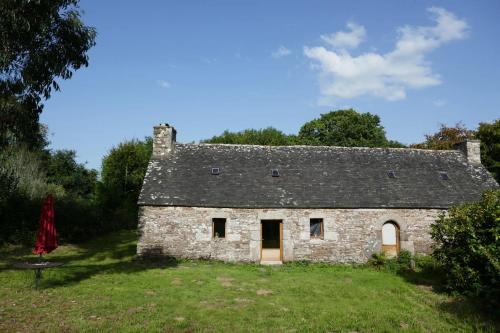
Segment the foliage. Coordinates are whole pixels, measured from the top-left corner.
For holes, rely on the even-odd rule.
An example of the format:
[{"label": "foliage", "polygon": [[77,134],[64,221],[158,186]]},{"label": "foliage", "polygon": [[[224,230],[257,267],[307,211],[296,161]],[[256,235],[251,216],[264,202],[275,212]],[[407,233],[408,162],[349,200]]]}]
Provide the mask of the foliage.
[{"label": "foliage", "polygon": [[358,113],[352,109],[344,110],[333,111],[322,115],[319,119],[315,119],[304,124],[299,132],[298,139],[302,144],[313,145],[343,146],[350,147],[383,147],[394,146],[401,147],[403,145],[394,141],[387,141],[384,128],[381,126],[379,116],[368,113]]},{"label": "foliage", "polygon": [[448,215],[443,214],[431,227],[431,235],[436,245],[433,256],[446,272],[447,286],[449,290],[469,295],[482,297],[490,302],[493,308],[498,308],[500,297],[500,190],[485,192],[479,202],[466,204],[450,209]]},{"label": "foliage", "polygon": [[0,300],[2,317],[0,331],[55,332],[61,331],[80,332],[286,332],[295,330],[301,332],[495,332],[495,326],[480,314],[470,302],[438,293],[429,288],[417,287],[406,278],[383,271],[348,265],[330,265],[309,263],[309,266],[289,265],[268,267],[252,264],[228,264],[210,261],[194,261],[146,262],[135,260],[137,234],[132,231],[122,231],[96,238],[89,242],[62,246],[46,256],[47,260],[66,263],[60,267],[44,271],[40,290],[33,290],[30,286],[33,281],[32,272],[4,268],[12,262],[35,259],[29,248],[9,247],[0,250]]},{"label": "foliage", "polygon": [[257,130],[253,129],[247,129],[243,131],[237,132],[224,131],[222,135],[213,137],[201,142],[210,143],[241,144],[262,145],[278,146],[287,145],[315,145],[369,147],[406,147],[397,141],[386,139],[384,130],[380,123],[380,117],[366,113],[361,114],[351,109],[345,110],[332,111],[326,114],[322,114],[319,119],[315,119],[304,124],[301,128],[298,135],[292,134],[288,135],[272,127]]},{"label": "foliage", "polygon": [[76,162],[76,152],[72,150],[58,150],[50,154],[45,168],[47,171],[47,181],[60,186],[65,189],[66,194],[83,198],[91,198],[95,193],[97,185],[97,171],[92,169],[90,170],[86,168],[84,164],[80,164]]},{"label": "foliage", "polygon": [[462,123],[458,123],[453,127],[448,127],[447,125],[443,124],[440,125],[440,129],[434,134],[429,134],[425,135],[425,140],[423,143],[415,144],[411,145],[412,148],[427,149],[440,150],[449,150],[454,149],[455,145],[465,140],[474,138],[474,131],[467,129]]},{"label": "foliage", "polygon": [[481,159],[484,166],[492,173],[496,180],[500,183],[500,119],[498,119],[492,123],[480,123],[478,129],[476,133],[476,137],[481,141]]},{"label": "foliage", "polygon": [[121,143],[116,147],[112,148],[108,155],[103,158],[102,167],[102,181],[99,188],[99,199],[103,207],[105,216],[109,223],[113,223],[124,228],[136,227],[137,221],[137,202],[147,167],[152,151],[152,139],[147,137],[144,141],[134,140]]},{"label": "foliage", "polygon": [[227,130],[223,132],[223,134],[219,136],[215,136],[210,139],[204,140],[203,143],[232,144],[266,145],[275,146],[292,145],[296,143],[296,137],[292,135],[288,135],[272,127],[268,127],[268,128],[256,130],[252,129],[248,129],[238,132],[231,132]]},{"label": "foliage", "polygon": [[387,258],[384,252],[376,253],[372,253],[371,257],[368,262],[368,264],[379,270],[383,268],[385,266],[387,259]]},{"label": "foliage", "polygon": [[43,107],[41,100],[49,98],[53,89],[59,90],[57,79],[69,79],[75,70],[88,65],[87,51],[95,44],[95,30],[84,25],[80,19],[80,13],[78,7],[78,0],[47,0],[43,1],[14,0],[0,2],[0,147],[15,143],[24,143],[31,147],[37,146],[43,135],[40,131],[38,119]]}]

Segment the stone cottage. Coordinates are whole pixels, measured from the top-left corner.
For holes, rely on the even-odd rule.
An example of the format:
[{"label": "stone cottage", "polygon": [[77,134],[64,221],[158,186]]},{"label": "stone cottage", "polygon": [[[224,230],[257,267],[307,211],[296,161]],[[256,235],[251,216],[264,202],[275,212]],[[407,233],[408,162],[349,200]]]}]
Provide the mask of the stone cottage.
[{"label": "stone cottage", "polygon": [[176,144],[176,130],[167,124],[154,127],[153,154],[148,166],[139,200],[139,238],[137,250],[139,255],[164,255],[186,258],[209,258],[231,261],[253,262],[306,260],[330,262],[365,262],[373,252],[383,251],[396,255],[402,248],[414,253],[429,253],[431,248],[430,224],[451,206],[479,199],[482,191],[499,186],[480,163],[480,141],[469,140],[457,146],[457,150],[441,151],[401,148],[359,148],[312,146],[266,146],[211,144]]}]

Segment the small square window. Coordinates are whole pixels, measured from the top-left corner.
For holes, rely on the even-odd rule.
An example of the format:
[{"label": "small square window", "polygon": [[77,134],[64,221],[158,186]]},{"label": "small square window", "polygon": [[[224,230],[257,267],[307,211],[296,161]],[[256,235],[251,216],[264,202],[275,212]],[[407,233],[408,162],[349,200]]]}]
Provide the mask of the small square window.
[{"label": "small square window", "polygon": [[323,219],[321,218],[313,218],[311,219],[310,220],[310,237],[313,238],[323,238],[324,230],[323,223]]},{"label": "small square window", "polygon": [[214,175],[219,175],[220,173],[220,168],[218,167],[212,167],[211,170],[211,174]]},{"label": "small square window", "polygon": [[271,171],[272,177],[279,177],[280,175],[279,170],[277,169],[272,169]]},{"label": "small square window", "polygon": [[440,171],[439,174],[440,174],[440,178],[443,180],[448,180],[450,179],[448,174],[446,174],[448,173],[444,171]]},{"label": "small square window", "polygon": [[214,218],[212,219],[213,225],[213,238],[225,238],[225,234],[226,220],[225,218]]}]

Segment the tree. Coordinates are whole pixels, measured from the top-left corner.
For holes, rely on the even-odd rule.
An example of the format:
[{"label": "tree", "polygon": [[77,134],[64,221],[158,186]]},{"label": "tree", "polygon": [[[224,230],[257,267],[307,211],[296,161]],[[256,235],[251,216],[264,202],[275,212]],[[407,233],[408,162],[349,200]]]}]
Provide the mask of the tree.
[{"label": "tree", "polygon": [[496,180],[500,183],[500,118],[492,123],[480,123],[477,131],[476,136],[481,142],[481,159],[484,166],[492,173]]},{"label": "tree", "polygon": [[257,130],[253,129],[248,129],[238,132],[224,131],[222,135],[213,137],[210,139],[202,141],[208,143],[238,144],[261,145],[268,145],[275,146],[290,145],[294,144],[296,140],[295,136],[286,134],[272,127]]},{"label": "tree", "polygon": [[449,150],[454,149],[455,144],[459,143],[465,140],[474,138],[474,131],[467,129],[463,124],[459,122],[453,127],[449,127],[444,124],[440,124],[440,129],[434,134],[429,134],[425,135],[425,140],[423,143],[415,144],[411,145],[412,148],[427,149],[440,150]]},{"label": "tree", "polygon": [[299,132],[298,139],[301,144],[355,147],[402,147],[405,146],[395,141],[387,141],[384,128],[380,124],[380,120],[379,116],[368,113],[359,113],[351,109],[346,110],[340,110],[322,114],[320,118],[310,121],[303,125]]},{"label": "tree", "polygon": [[92,169],[87,169],[84,164],[80,164],[76,162],[76,152],[72,150],[58,150],[50,155],[49,160],[46,166],[47,174],[47,179],[50,183],[62,186],[67,194],[83,198],[91,198],[95,193],[97,182],[97,171]]},{"label": "tree", "polygon": [[101,175],[102,179],[99,191],[99,199],[103,206],[105,215],[110,223],[116,223],[123,227],[136,227],[137,218],[137,202],[147,167],[152,151],[152,139],[147,137],[144,141],[134,140],[124,142],[115,147],[103,158]]},{"label": "tree", "polygon": [[444,214],[431,226],[431,235],[435,243],[433,256],[444,269],[447,279],[447,286],[449,290],[470,295],[483,297],[491,302],[492,308],[497,310],[500,296],[500,190],[485,192],[479,202],[465,204],[461,206],[452,208],[448,211],[448,215]]},{"label": "tree", "polygon": [[38,120],[43,107],[41,98],[48,99],[53,89],[59,90],[57,79],[69,79],[75,70],[88,65],[87,51],[95,44],[95,38],[96,34],[94,28],[85,26],[80,19],[78,0],[47,0],[41,1],[19,0],[1,0],[0,6],[0,148],[12,143],[23,142],[30,147],[36,146],[43,135],[40,131]]}]

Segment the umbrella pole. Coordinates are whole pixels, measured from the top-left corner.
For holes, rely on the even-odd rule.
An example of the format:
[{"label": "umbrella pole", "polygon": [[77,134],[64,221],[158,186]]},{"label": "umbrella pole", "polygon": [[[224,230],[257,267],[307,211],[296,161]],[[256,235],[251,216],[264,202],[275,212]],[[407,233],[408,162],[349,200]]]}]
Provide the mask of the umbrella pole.
[{"label": "umbrella pole", "polygon": [[[41,268],[37,268],[35,271],[35,289],[38,289],[40,280],[41,278],[42,270]],[[39,256],[39,263],[43,262],[42,261],[42,253],[40,253]]]}]

